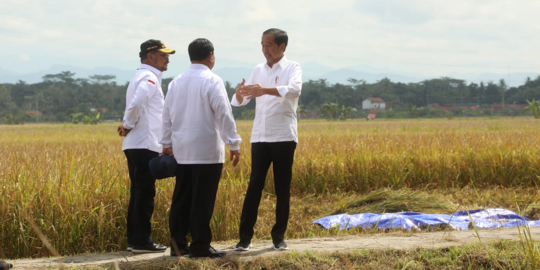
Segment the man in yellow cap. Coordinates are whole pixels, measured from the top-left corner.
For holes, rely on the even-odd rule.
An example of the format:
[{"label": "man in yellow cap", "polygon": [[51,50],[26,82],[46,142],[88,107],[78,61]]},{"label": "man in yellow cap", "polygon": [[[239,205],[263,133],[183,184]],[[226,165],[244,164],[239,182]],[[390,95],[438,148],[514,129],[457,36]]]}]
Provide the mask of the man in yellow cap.
[{"label": "man in yellow cap", "polygon": [[128,249],[135,253],[164,252],[168,247],[154,242],[151,236],[151,225],[150,221],[154,210],[155,184],[156,179],[152,175],[149,169],[149,161],[160,154],[163,148],[159,142],[161,135],[162,114],[164,103],[164,95],[162,89],[162,72],[167,70],[170,54],[174,54],[175,50],[168,48],[159,40],[150,39],[141,44],[139,56],[142,62],[135,75],[129,84],[126,95],[126,108],[123,122],[118,128],[119,135],[124,137],[122,149],[127,159],[131,184],[130,191],[130,198],[127,217],[127,235]]}]

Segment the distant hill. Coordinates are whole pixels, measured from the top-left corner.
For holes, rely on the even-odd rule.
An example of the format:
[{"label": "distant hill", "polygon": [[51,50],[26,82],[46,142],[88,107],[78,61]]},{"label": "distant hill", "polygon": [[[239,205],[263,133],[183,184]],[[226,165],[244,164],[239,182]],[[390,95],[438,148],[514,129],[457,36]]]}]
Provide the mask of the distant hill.
[{"label": "distant hill", "polygon": [[41,82],[44,75],[51,74],[57,74],[63,71],[69,71],[75,73],[75,78],[87,78],[93,75],[115,75],[117,83],[122,84],[130,81],[136,69],[132,70],[126,70],[110,67],[102,67],[91,69],[86,69],[73,66],[65,65],[53,65],[47,70],[34,73],[24,74],[19,75],[14,73],[6,72],[3,70],[1,70],[0,75],[0,83],[15,83],[20,80],[24,81],[28,83],[36,83]]},{"label": "distant hill", "polygon": [[[360,79],[364,80],[368,83],[374,83],[384,78],[389,78],[392,82],[413,83],[434,78],[420,74],[415,74],[374,68],[363,66],[357,66],[345,68],[335,69],[313,62],[308,62],[302,65],[304,81],[313,80],[325,79],[332,84],[338,83],[348,84],[348,78]],[[135,68],[132,70],[109,67],[102,67],[91,69],[86,69],[78,67],[66,65],[53,65],[48,70],[26,74],[18,74],[4,69],[0,69],[0,83],[15,83],[20,80],[26,81],[28,83],[34,83],[41,82],[44,75],[49,74],[55,74],[65,71],[70,71],[76,73],[75,78],[87,78],[92,75],[115,75],[118,84],[124,84],[129,81],[135,72]],[[533,79],[537,77],[540,73],[513,73],[507,74],[485,73],[480,74],[468,73],[454,73],[438,76],[439,77],[451,77],[477,83],[491,81],[495,83],[504,78],[509,87],[522,85],[527,77]],[[252,71],[252,67],[248,63],[234,62],[230,61],[221,64],[213,71],[225,81],[229,81],[233,86],[241,82],[242,78],[248,79]],[[168,71],[164,77],[174,77],[178,75],[172,71]]]}]

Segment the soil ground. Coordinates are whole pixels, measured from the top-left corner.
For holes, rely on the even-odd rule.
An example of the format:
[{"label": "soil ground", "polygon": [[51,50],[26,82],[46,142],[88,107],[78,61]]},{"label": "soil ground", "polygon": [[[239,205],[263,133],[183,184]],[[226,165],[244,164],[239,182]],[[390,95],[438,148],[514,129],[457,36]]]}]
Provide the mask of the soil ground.
[{"label": "soil ground", "polygon": [[[400,249],[423,248],[441,248],[478,242],[478,238],[474,230],[453,231],[426,233],[389,233],[367,234],[356,236],[325,238],[293,239],[287,241],[290,250],[282,252],[295,251],[301,253],[305,251],[327,252],[344,251],[358,249]],[[55,258],[24,259],[12,260],[6,260],[14,265],[14,269],[31,269],[58,268],[63,264],[66,268],[81,267],[98,267],[102,265],[116,262],[120,263],[156,260],[169,260],[188,259],[188,257],[169,257],[169,249],[164,253],[142,254],[135,254],[125,251],[111,253],[91,254],[85,254]],[[254,242],[252,247],[249,251],[241,252],[234,251],[234,243],[213,243],[214,248],[226,251],[228,256],[240,256],[248,258],[255,256],[269,256],[280,253],[271,249],[271,240]],[[519,233],[517,227],[516,228],[502,229],[478,230],[482,242],[496,241],[501,239],[508,240],[519,240]],[[540,240],[540,227],[529,229],[533,239]]]}]

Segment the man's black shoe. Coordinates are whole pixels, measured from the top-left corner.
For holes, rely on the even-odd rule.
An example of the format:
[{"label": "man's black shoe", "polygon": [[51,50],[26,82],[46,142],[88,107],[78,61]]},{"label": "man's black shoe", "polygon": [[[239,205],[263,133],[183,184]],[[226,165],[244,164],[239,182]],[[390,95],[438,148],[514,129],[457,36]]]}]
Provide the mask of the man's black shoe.
[{"label": "man's black shoe", "polygon": [[193,253],[190,252],[189,257],[192,258],[202,257],[215,258],[224,257],[226,254],[226,252],[219,250],[217,250],[212,247],[211,246],[207,252]]},{"label": "man's black shoe", "polygon": [[134,245],[132,248],[132,252],[135,253],[154,253],[163,252],[168,248],[165,246],[157,243],[151,242],[148,243],[144,245]]},{"label": "man's black shoe", "polygon": [[0,270],[9,269],[13,267],[13,265],[2,260],[0,260]]},{"label": "man's black shoe", "polygon": [[[180,256],[188,255],[190,252],[190,248],[186,245],[187,246],[180,247],[178,248],[180,253]],[[178,256],[175,249],[174,250],[174,246],[171,245],[170,257],[171,256]]]}]

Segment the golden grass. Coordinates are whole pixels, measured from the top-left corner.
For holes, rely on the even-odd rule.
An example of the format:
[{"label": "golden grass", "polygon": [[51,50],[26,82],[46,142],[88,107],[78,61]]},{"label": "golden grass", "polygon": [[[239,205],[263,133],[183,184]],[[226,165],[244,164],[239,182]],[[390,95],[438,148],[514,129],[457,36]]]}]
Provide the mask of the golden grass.
[{"label": "golden grass", "polygon": [[344,207],[335,209],[333,214],[346,213],[352,214],[367,213],[393,213],[406,211],[411,212],[438,213],[452,213],[456,210],[458,206],[452,203],[446,198],[438,194],[431,194],[427,192],[416,190],[411,190],[405,189],[396,190],[386,189],[376,190],[367,194],[354,199]]},{"label": "golden grass", "polygon": [[[509,208],[523,213],[529,205],[538,202],[540,126],[540,122],[530,118],[509,119],[444,120],[358,121],[336,122],[301,120],[299,127],[299,140],[293,172],[291,221],[287,233],[288,238],[310,237],[360,233],[356,231],[344,232],[323,230],[309,223],[344,206],[355,198],[380,188],[423,190],[445,196],[453,203],[474,207],[497,206]],[[111,251],[125,248],[125,219],[129,182],[125,158],[121,150],[121,138],[115,134],[116,124],[109,123],[96,126],[64,124],[47,124],[16,126],[0,126],[0,257],[11,258],[50,255],[27,221],[32,219],[60,254]],[[242,202],[249,178],[250,162],[249,140],[252,122],[240,121],[237,128],[244,141],[242,145],[243,159],[235,170],[229,163],[225,164],[212,223],[215,241],[236,239]],[[158,181],[153,236],[159,242],[168,243],[168,212],[174,184],[172,179]],[[255,238],[268,238],[274,219],[275,203],[271,171],[262,203]]]}]

